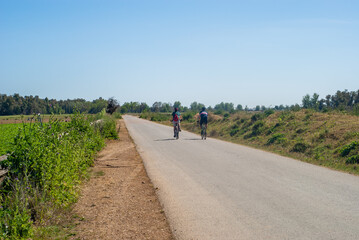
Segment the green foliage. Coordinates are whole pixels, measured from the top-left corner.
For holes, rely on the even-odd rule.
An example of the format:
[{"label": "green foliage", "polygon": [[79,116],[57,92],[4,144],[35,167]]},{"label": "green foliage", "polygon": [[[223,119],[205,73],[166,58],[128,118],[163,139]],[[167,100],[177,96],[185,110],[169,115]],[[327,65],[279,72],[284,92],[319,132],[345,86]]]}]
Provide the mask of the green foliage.
[{"label": "green foliage", "polygon": [[21,124],[0,124],[0,156],[6,154],[7,152],[12,150],[14,146],[12,143],[14,138],[16,135]]},{"label": "green foliage", "polygon": [[223,120],[227,120],[230,116],[230,114],[226,112],[225,114],[224,112],[223,119]]},{"label": "green foliage", "polygon": [[277,133],[273,134],[269,139],[268,138],[267,145],[270,145],[277,142],[277,143],[281,143],[282,144],[286,142],[288,140],[284,137],[286,136],[282,133]]},{"label": "green foliage", "polygon": [[222,111],[230,112],[234,111],[234,104],[232,103],[226,103],[222,102],[219,104],[215,105],[214,109],[217,111],[219,110]]},{"label": "green foliage", "polygon": [[99,133],[103,138],[110,139],[118,139],[118,133],[116,125],[116,121],[114,117],[106,115],[100,119],[94,122],[94,129],[99,132]]},{"label": "green foliage", "polygon": [[37,96],[32,96],[32,95],[23,97],[18,94],[10,95],[0,94],[0,115],[29,115],[38,113],[45,114],[61,114],[65,113],[70,114],[74,113],[77,111],[84,113],[89,113],[93,114],[97,113],[107,106],[107,101],[101,98],[95,100],[91,102],[84,99],[63,100],[47,99],[49,98],[42,99]]},{"label": "green foliage", "polygon": [[165,121],[169,121],[171,118],[171,114],[167,113],[159,113],[143,112],[145,113],[141,113],[140,118],[146,119],[152,121],[159,121],[157,122]]},{"label": "green foliage", "polygon": [[339,150],[340,156],[344,157],[348,157],[346,161],[346,164],[352,164],[359,163],[359,141],[354,141],[344,146]]},{"label": "green foliage", "polygon": [[353,164],[357,163],[358,165],[359,161],[359,153],[358,155],[354,155],[350,157],[346,160],[346,164]]},{"label": "green foliage", "polygon": [[264,118],[264,115],[259,113],[255,113],[257,114],[252,115],[251,120],[253,122],[255,122]]},{"label": "green foliage", "polygon": [[291,150],[292,152],[296,152],[303,153],[308,149],[309,145],[303,142],[298,142],[300,143],[296,143]]},{"label": "green foliage", "polygon": [[195,115],[194,112],[187,112],[182,115],[183,119],[183,121],[195,122],[193,121],[195,121],[194,116]]},{"label": "green foliage", "polygon": [[359,146],[359,141],[355,141],[351,142],[351,143],[344,146],[339,150],[340,155],[343,157],[347,156],[354,150],[358,150]]},{"label": "green foliage", "polygon": [[24,124],[14,139],[14,146],[13,151],[1,165],[9,170],[8,176],[5,180],[2,191],[0,195],[0,231],[0,236],[5,239],[27,239],[31,237],[32,229],[31,225],[33,221],[41,222],[57,208],[66,208],[76,201],[78,194],[78,186],[82,179],[85,175],[88,167],[92,165],[94,156],[104,145],[104,140],[99,133],[85,116],[80,114],[75,114],[70,122],[62,122],[56,119],[50,119],[49,123],[43,123],[38,122],[30,124]]},{"label": "green foliage", "polygon": [[264,111],[265,116],[267,117],[272,114],[276,112],[272,109],[268,109]]}]

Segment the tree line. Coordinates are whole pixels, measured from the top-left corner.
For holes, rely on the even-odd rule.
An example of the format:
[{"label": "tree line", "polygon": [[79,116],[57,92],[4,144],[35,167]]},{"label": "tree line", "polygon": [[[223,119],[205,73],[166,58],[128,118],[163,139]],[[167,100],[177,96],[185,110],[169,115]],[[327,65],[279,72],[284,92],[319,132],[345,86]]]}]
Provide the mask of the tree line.
[{"label": "tree line", "polygon": [[345,110],[350,111],[359,111],[359,90],[353,91],[343,90],[345,91],[338,91],[333,95],[328,94],[325,98],[319,100],[319,96],[316,92],[311,96],[308,94],[304,96],[302,100],[302,104],[303,108],[309,109],[313,109],[319,111],[339,110],[341,111]]},{"label": "tree line", "polygon": [[77,111],[83,113],[87,113],[94,114],[99,112],[103,109],[107,107],[109,101],[101,98],[91,101],[87,101],[84,99],[72,99],[63,100],[47,99],[49,98],[42,99],[37,96],[32,96],[32,95],[23,97],[18,94],[10,95],[0,94],[0,115],[29,115],[37,113],[48,114],[71,114]]},{"label": "tree line", "polygon": [[[17,115],[22,114],[27,115],[36,113],[51,114],[70,114],[78,111],[85,113],[95,114],[111,105],[111,100],[115,107],[119,104],[112,97],[108,100],[101,98],[91,101],[86,101],[85,99],[59,100],[45,98],[41,99],[37,96],[27,96],[23,97],[18,94],[10,95],[0,94],[0,115]],[[268,109],[279,110],[292,110],[297,111],[303,108],[308,109],[325,112],[333,110],[346,111],[359,115],[359,90],[355,91],[350,91],[346,90],[342,91],[338,91],[332,95],[326,95],[324,99],[319,99],[319,94],[315,93],[311,96],[308,94],[303,97],[301,105],[297,104],[291,105],[277,105],[273,107],[269,107],[257,105],[253,108],[244,107],[240,104],[235,106],[233,103],[222,102],[212,107],[208,105],[207,110],[217,113],[228,112],[232,113],[238,111],[264,111]],[[113,110],[122,113],[163,112],[171,112],[176,106],[181,112],[192,111],[199,111],[206,106],[202,103],[192,102],[189,107],[182,105],[180,101],[173,102],[175,103],[155,102],[150,106],[144,102],[126,102]]]}]

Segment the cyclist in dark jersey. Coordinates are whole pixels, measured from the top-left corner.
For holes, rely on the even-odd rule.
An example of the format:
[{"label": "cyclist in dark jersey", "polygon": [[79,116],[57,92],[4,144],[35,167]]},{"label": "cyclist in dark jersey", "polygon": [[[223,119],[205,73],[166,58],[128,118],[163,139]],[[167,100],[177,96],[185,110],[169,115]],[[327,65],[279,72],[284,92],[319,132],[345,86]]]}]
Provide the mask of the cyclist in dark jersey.
[{"label": "cyclist in dark jersey", "polygon": [[205,107],[203,107],[201,112],[199,113],[200,121],[200,126],[202,129],[202,124],[206,124],[205,125],[207,129],[208,119],[208,113],[204,110],[206,110]]}]

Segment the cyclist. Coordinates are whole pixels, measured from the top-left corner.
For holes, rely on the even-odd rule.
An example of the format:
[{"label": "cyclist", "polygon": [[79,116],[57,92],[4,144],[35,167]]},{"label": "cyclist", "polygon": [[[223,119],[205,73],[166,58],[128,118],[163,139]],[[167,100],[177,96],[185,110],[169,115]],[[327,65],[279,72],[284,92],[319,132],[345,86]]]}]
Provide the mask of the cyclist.
[{"label": "cyclist", "polygon": [[205,110],[207,109],[204,107],[203,107],[199,114],[200,122],[200,127],[202,130],[202,126],[204,123],[206,128],[207,128],[208,122],[208,114]]},{"label": "cyclist", "polygon": [[[172,114],[172,120],[174,128],[174,131],[177,124],[178,124],[178,128],[180,132],[181,131],[180,124],[180,120],[181,116],[180,111],[179,113],[177,106],[176,108],[175,106],[174,111]],[[174,137],[176,137],[175,134]]]}]

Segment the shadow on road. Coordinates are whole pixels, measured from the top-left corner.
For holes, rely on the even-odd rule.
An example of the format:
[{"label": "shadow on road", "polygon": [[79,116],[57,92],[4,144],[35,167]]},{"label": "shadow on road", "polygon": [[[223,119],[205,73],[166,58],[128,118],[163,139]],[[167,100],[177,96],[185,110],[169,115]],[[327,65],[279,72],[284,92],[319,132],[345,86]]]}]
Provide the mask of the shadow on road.
[{"label": "shadow on road", "polygon": [[173,138],[169,138],[167,139],[157,139],[153,141],[166,141],[177,140]]},{"label": "shadow on road", "polygon": [[201,140],[202,142],[202,139],[200,138],[184,138],[186,139],[182,139],[185,140],[190,141],[197,140]]}]

